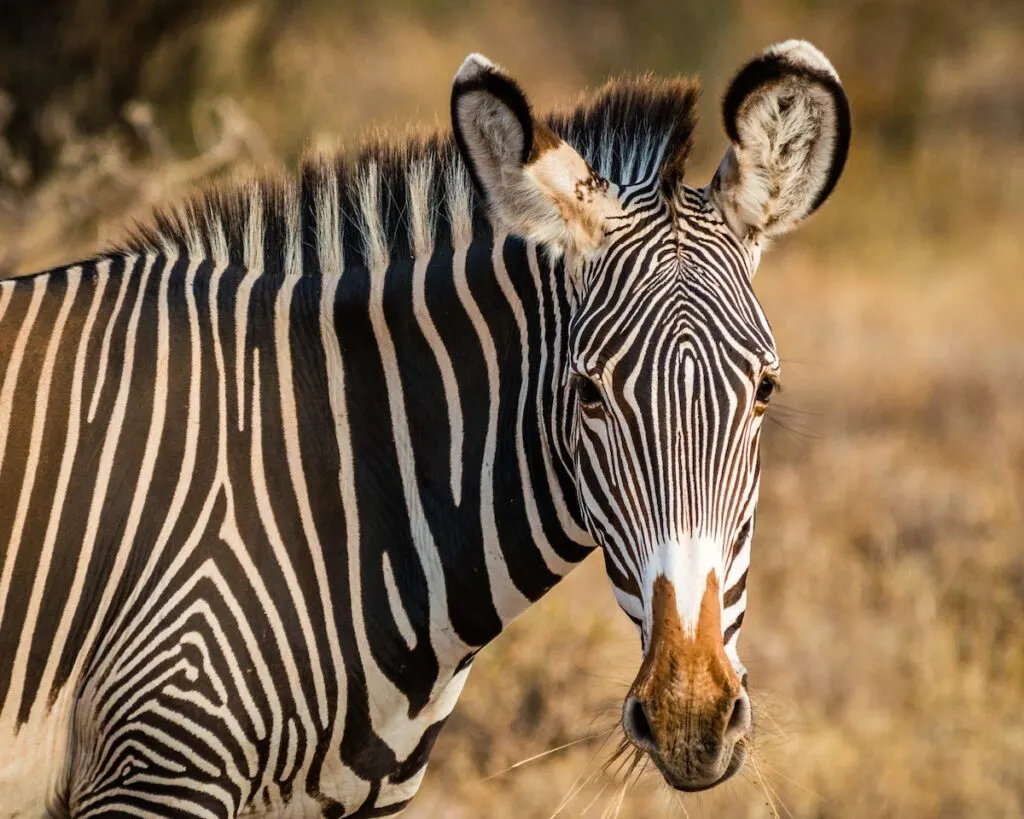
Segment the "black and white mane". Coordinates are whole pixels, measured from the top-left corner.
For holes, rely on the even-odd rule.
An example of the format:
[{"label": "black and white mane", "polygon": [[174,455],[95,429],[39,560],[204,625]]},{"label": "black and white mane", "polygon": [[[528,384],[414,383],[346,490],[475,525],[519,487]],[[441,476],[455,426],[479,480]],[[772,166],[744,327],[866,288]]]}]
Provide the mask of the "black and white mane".
[{"label": "black and white mane", "polygon": [[[212,185],[179,206],[157,212],[151,224],[140,227],[117,251],[138,254],[174,251],[240,264],[274,249],[289,270],[319,270],[303,263],[302,255],[331,244],[339,269],[361,264],[376,267],[392,259],[415,257],[470,241],[487,217],[449,130],[395,140],[376,139],[354,156],[308,157],[302,162],[297,179],[283,176],[241,183]],[[692,144],[699,84],[690,78],[664,79],[648,75],[611,81],[573,107],[548,114],[542,121],[578,151],[600,175],[620,185],[641,181],[660,169],[664,157],[673,157],[677,168],[664,169],[676,183],[682,178],[682,164]]]}]

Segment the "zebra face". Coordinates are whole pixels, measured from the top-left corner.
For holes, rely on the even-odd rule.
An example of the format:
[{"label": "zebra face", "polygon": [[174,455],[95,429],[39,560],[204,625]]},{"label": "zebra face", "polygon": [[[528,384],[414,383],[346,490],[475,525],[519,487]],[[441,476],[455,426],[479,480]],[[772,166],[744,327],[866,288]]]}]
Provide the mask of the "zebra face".
[{"label": "zebra face", "polygon": [[668,141],[647,165],[642,183],[618,184],[598,176],[568,144],[534,119],[519,87],[491,64],[472,56],[457,76],[451,104],[457,142],[497,224],[563,254],[575,295],[564,381],[576,486],[585,525],[604,552],[607,571],[619,604],[640,629],[644,660],[624,704],[622,722],[628,739],[653,759],[671,786],[698,791],[725,781],[743,766],[752,734],[751,709],[736,645],[746,603],[746,578],[760,476],[758,449],[763,415],[781,376],[772,334],[751,285],[765,240],[791,229],[825,201],[843,169],[850,136],[849,109],[835,71],[826,58],[807,42],[789,41],[768,49],[741,69],[724,96],[723,115],[730,145],[712,182],[700,191],[681,184],[687,144]]},{"label": "zebra face", "polygon": [[745,673],[735,649],[746,601],[746,575],[760,476],[758,450],[763,416],[781,374],[771,330],[750,285],[758,254],[736,237],[703,191],[684,191],[678,204],[653,217],[644,240],[628,236],[610,246],[600,269],[587,271],[586,280],[594,283],[582,299],[571,326],[571,380],[575,395],[575,465],[577,486],[586,525],[603,550],[607,571],[620,606],[639,627],[645,659],[624,706],[623,723],[628,737],[655,760],[673,785],[690,790],[711,786],[742,766],[751,720]]}]

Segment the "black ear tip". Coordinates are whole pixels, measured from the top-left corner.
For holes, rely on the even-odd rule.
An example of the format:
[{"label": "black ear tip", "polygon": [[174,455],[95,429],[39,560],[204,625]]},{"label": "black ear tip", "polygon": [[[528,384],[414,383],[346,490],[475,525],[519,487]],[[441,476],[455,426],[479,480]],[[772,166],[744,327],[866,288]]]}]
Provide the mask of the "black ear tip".
[{"label": "black ear tip", "polygon": [[731,81],[723,98],[722,107],[723,124],[730,141],[736,144],[741,144],[737,126],[739,110],[746,99],[759,88],[784,76],[783,65],[779,58],[763,54],[748,62]]},{"label": "black ear tip", "polygon": [[[801,182],[808,194],[786,214],[786,224],[791,226],[817,209],[833,191],[844,169],[847,160],[852,130],[850,106],[835,69],[822,52],[806,41],[790,40],[771,47],[743,66],[730,83],[723,98],[722,111],[724,127],[736,152],[749,152],[753,162],[765,163],[764,150],[754,138],[749,145],[744,145],[743,135],[769,135],[788,151],[792,143],[784,143],[781,119],[806,132],[813,142],[806,147],[807,157],[815,156],[814,179],[803,178]],[[794,96],[805,100],[817,113],[809,114],[802,106],[792,107],[785,100]],[[798,174],[780,171],[779,185],[792,184]],[[777,225],[773,229],[779,233],[789,228]],[[771,107],[759,111],[761,100]]]},{"label": "black ear tip", "polygon": [[738,117],[740,108],[750,95],[766,86],[788,77],[800,78],[824,87],[834,99],[836,105],[837,129],[840,133],[845,132],[848,143],[850,117],[848,102],[835,69],[822,52],[808,42],[799,40],[790,40],[771,47],[747,63],[732,80],[723,98],[722,111],[724,127],[730,140],[737,145],[742,145],[738,131]]},{"label": "black ear tip", "polygon": [[461,99],[466,95],[475,92],[482,92],[490,96],[506,107],[518,120],[524,136],[523,154],[521,160],[525,165],[531,152],[533,143],[533,119],[529,103],[524,93],[518,84],[495,64],[482,55],[475,53],[468,56],[456,74],[453,83],[451,102],[452,123],[456,138],[462,148],[465,139],[461,133],[462,126],[459,107]]},{"label": "black ear tip", "polygon": [[847,161],[852,134],[852,118],[848,100],[840,85],[829,87],[836,107],[836,130],[833,148],[833,155],[828,176],[811,205],[808,214],[812,213],[830,196],[843,172]]}]

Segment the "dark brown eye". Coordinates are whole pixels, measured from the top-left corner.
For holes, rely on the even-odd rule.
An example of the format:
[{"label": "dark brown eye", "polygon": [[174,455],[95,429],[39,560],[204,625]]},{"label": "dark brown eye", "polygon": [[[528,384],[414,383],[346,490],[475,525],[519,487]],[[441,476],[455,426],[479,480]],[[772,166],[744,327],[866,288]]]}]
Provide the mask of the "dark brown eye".
[{"label": "dark brown eye", "polygon": [[576,384],[580,403],[586,406],[597,406],[601,404],[603,400],[601,392],[599,388],[591,379],[581,376],[576,379]]},{"label": "dark brown eye", "polygon": [[777,385],[774,379],[768,376],[764,376],[758,385],[756,397],[759,404],[767,404],[775,391]]}]

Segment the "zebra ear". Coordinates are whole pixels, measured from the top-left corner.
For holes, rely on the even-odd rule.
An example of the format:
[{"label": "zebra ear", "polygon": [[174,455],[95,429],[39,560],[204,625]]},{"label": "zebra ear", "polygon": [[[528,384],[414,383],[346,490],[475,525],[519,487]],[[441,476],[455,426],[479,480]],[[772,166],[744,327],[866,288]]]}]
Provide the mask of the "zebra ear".
[{"label": "zebra ear", "polygon": [[492,217],[505,229],[528,240],[582,253],[595,251],[605,239],[605,219],[619,211],[618,200],[609,189],[609,183],[591,169],[583,158],[548,127],[533,118],[527,99],[515,81],[479,53],[469,55],[454,78],[451,102],[452,124],[457,145],[478,190],[482,193]]},{"label": "zebra ear", "polygon": [[817,209],[832,192],[846,161],[851,132],[850,109],[835,68],[819,50],[805,41],[792,40],[773,46],[747,64],[732,81],[723,100],[724,125],[731,143],[710,186],[709,195],[735,233],[742,239],[783,234]]}]

